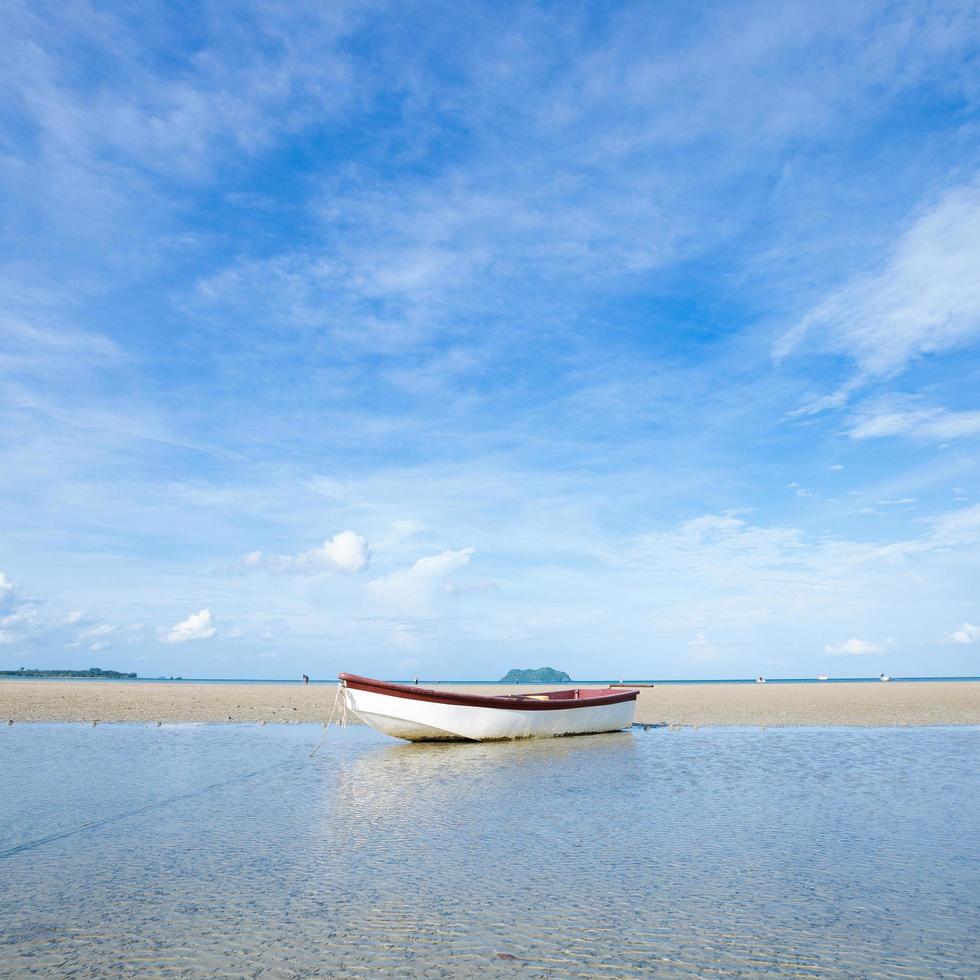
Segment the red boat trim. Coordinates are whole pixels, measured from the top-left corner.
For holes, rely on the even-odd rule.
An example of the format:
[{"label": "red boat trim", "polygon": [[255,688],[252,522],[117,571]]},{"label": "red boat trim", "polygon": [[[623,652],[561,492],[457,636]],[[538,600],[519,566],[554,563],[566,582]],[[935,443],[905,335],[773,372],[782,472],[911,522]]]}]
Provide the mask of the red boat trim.
[{"label": "red boat trim", "polygon": [[509,710],[547,711],[599,706],[635,700],[638,694],[638,690],[622,690],[600,689],[593,695],[591,691],[580,697],[568,697],[569,691],[539,692],[551,695],[566,695],[555,700],[535,700],[533,695],[478,695],[428,689],[382,681],[347,673],[339,673],[339,678],[346,686],[354,689],[413,700],[438,703]]}]

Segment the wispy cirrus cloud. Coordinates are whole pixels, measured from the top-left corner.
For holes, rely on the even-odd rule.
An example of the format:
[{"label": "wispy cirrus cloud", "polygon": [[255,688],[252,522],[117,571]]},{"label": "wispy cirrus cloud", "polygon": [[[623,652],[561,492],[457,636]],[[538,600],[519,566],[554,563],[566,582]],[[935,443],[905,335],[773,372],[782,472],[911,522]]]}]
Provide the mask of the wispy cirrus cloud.
[{"label": "wispy cirrus cloud", "polygon": [[928,536],[920,543],[920,547],[931,547],[942,548],[948,546],[956,547],[972,545],[980,541],[980,503],[970,506],[949,511],[927,518],[925,522],[929,530]]},{"label": "wispy cirrus cloud", "polygon": [[[156,671],[194,670],[203,649],[229,660],[277,651],[277,672],[305,670],[335,649],[391,672],[379,650],[409,648],[426,669],[471,650],[475,670],[499,677],[501,644],[551,651],[577,664],[695,664],[708,647],[755,675],[759,651],[795,650],[798,664],[821,651],[800,637],[902,635],[932,642],[961,617],[976,572],[973,516],[943,507],[973,499],[974,306],[967,266],[975,259],[976,163],[970,122],[980,105],[975,58],[978,11],[961,3],[796,2],[678,10],[629,2],[575,7],[459,2],[450,17],[420,5],[242,3],[183,9],[13,3],[0,42],[6,240],[0,246],[0,529],[7,572],[52,596],[47,606],[18,599],[7,631],[23,654],[89,656],[78,633],[112,623],[117,632],[87,639],[157,659]],[[871,392],[844,420],[798,413],[796,426],[772,426],[799,405],[805,387],[838,409]],[[773,324],[798,324],[777,371],[769,357]],[[236,570],[257,574],[215,576],[212,569],[262,543]],[[875,515],[873,531],[860,504],[912,499]],[[310,548],[318,527],[358,529]],[[886,399],[898,376],[920,399]],[[937,463],[934,442],[958,441]],[[92,610],[67,624],[66,609]]]},{"label": "wispy cirrus cloud", "polygon": [[[228,308],[299,329],[322,328],[366,349],[403,350],[446,333],[466,334],[467,309],[526,320],[535,332],[557,327],[556,302],[571,316],[576,299],[614,283],[637,284],[642,276],[702,253],[739,234],[757,213],[728,194],[747,172],[775,163],[784,146],[813,134],[815,116],[828,127],[853,114],[875,113],[925,78],[937,85],[932,59],[947,54],[952,73],[942,81],[959,91],[962,81],[955,57],[974,18],[965,11],[945,10],[943,24],[923,26],[910,9],[896,8],[882,20],[870,8],[841,4],[818,14],[790,4],[776,17],[763,6],[750,6],[737,21],[710,11],[697,12],[696,44],[673,48],[668,40],[683,27],[669,17],[655,28],[642,9],[625,4],[598,37],[588,18],[536,11],[494,32],[492,12],[471,4],[459,16],[481,26],[479,50],[464,42],[451,55],[460,72],[452,83],[424,68],[403,75],[391,72],[414,96],[407,110],[421,116],[407,147],[398,133],[398,148],[424,164],[410,173],[377,172],[372,159],[323,176],[317,202],[320,233],[296,249],[258,256],[237,255],[233,262],[202,278],[191,302],[215,315]],[[465,125],[467,137],[449,157],[431,157],[440,127]],[[519,164],[501,167],[500,125],[505,118],[510,147],[521,147]],[[829,72],[823,56],[842,46],[850,53]],[[707,144],[723,155],[725,167],[705,166],[716,157],[699,151]],[[544,36],[561,38],[557,46],[528,43]],[[854,40],[873,27],[873,42]],[[438,32],[421,43],[437,44],[444,38]]]},{"label": "wispy cirrus cloud", "polygon": [[778,360],[800,351],[834,352],[850,358],[856,365],[860,377],[841,389],[841,394],[813,404],[816,410],[842,402],[847,392],[866,379],[895,376],[917,358],[953,350],[980,339],[980,278],[976,273],[980,265],[980,179],[944,192],[940,199],[916,217],[894,245],[880,268],[860,275],[824,299],[795,326],[778,340],[773,351]]},{"label": "wispy cirrus cloud", "polygon": [[[14,106],[32,120],[42,134],[35,147],[49,157],[56,154],[95,177],[134,164],[168,178],[200,178],[208,172],[220,154],[254,152],[268,144],[274,134],[320,119],[347,103],[353,92],[348,58],[341,47],[362,22],[356,2],[318,11],[281,4],[255,6],[245,3],[232,10],[219,4],[204,4],[195,26],[206,40],[204,49],[180,51],[173,43],[188,25],[160,15],[151,31],[121,5],[103,5],[97,12],[88,5],[13,4],[4,43],[7,87]],[[102,58],[101,71],[77,72],[87,50],[97,50]],[[98,155],[112,152],[111,164],[96,165]],[[160,57],[166,50],[179,64]]]},{"label": "wispy cirrus cloud", "polygon": [[974,436],[980,434],[980,410],[954,411],[939,407],[921,405],[915,400],[893,398],[864,407],[857,412],[847,431],[850,438],[860,440],[902,436],[918,439],[942,441]]},{"label": "wispy cirrus cloud", "polygon": [[43,326],[17,318],[9,317],[0,320],[0,368],[6,371],[30,369],[37,366],[40,360],[48,371],[56,360],[62,368],[93,363],[97,364],[118,361],[125,356],[119,345],[104,335],[64,326]]}]

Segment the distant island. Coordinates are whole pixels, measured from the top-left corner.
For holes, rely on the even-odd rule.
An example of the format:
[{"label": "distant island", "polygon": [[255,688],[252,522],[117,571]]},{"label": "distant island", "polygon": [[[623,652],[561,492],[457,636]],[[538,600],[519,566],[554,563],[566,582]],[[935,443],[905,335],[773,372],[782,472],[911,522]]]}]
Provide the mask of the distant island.
[{"label": "distant island", "polygon": [[36,669],[23,667],[17,670],[0,670],[0,677],[61,678],[93,678],[116,679],[137,679],[137,673],[127,673],[111,670],[104,670],[100,668],[89,668],[84,670],[70,669]]},{"label": "distant island", "polygon": [[499,683],[563,683],[572,681],[567,673],[548,667],[543,667],[535,669],[512,669],[501,679]]}]

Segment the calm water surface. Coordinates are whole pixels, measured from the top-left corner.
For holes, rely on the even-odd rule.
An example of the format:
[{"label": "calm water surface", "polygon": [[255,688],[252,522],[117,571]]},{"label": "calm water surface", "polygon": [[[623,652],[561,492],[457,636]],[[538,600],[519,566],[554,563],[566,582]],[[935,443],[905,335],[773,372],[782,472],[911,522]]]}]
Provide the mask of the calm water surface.
[{"label": "calm water surface", "polygon": [[396,744],[366,730],[331,731],[317,757],[307,758],[321,731],[307,726],[135,726],[18,725],[0,730],[0,972],[4,975],[203,975],[608,976],[772,974],[803,976],[977,976],[980,972],[980,729],[860,730],[665,730],[512,744],[415,746]]}]

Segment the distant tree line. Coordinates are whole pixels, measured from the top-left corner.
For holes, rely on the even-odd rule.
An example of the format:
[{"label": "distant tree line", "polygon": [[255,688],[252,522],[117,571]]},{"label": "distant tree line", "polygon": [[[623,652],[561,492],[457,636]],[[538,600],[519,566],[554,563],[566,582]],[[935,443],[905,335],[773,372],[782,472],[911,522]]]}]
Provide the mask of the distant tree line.
[{"label": "distant tree line", "polygon": [[17,670],[0,670],[0,677],[42,677],[65,678],[95,678],[118,679],[137,679],[137,673],[127,673],[94,667],[82,670],[74,669],[38,669],[21,667]]}]

